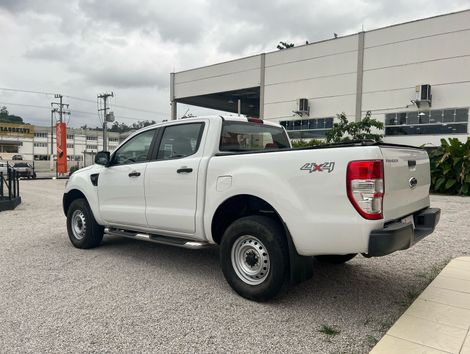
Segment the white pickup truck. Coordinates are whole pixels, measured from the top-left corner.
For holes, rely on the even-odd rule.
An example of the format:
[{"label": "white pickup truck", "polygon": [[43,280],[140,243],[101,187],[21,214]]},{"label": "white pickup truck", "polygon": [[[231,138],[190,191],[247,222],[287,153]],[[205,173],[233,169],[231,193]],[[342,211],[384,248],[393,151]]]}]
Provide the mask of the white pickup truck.
[{"label": "white pickup truck", "polygon": [[233,289],[245,298],[261,301],[273,298],[287,282],[296,283],[312,276],[312,256],[323,262],[344,263],[360,253],[367,257],[382,256],[408,248],[432,232],[439,220],[440,209],[430,207],[429,193],[430,181],[430,167],[427,151],[412,147],[369,142],[357,142],[293,149],[282,126],[257,119],[218,116],[178,120],[146,127],[126,139],[113,153],[98,152],[94,165],[77,171],[69,178],[63,198],[63,207],[67,220],[68,235],[73,245],[79,248],[91,248],[100,245],[104,234],[121,236],[195,249],[219,244],[221,266],[226,279]]}]

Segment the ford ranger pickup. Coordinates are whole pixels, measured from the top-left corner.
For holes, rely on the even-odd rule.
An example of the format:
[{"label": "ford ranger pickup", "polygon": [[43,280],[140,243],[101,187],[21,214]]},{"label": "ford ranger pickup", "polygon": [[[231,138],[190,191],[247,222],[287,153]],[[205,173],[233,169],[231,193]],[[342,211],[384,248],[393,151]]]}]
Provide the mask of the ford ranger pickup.
[{"label": "ford ranger pickup", "polygon": [[297,283],[312,276],[313,257],[320,261],[338,264],[349,261],[359,253],[367,257],[384,256],[410,247],[434,231],[440,216],[440,209],[429,207],[430,167],[427,152],[419,148],[366,141],[335,144],[293,149],[286,131],[280,125],[258,119],[216,116],[176,120],[143,128],[123,141],[113,153],[100,152],[96,155],[95,164],[77,171],[68,180],[63,198],[63,209],[67,219],[67,228],[70,241],[75,247],[85,249],[99,246],[104,235],[119,236],[194,249],[218,245],[222,271],[228,283],[240,295],[251,300],[262,301],[272,298],[287,284]]}]

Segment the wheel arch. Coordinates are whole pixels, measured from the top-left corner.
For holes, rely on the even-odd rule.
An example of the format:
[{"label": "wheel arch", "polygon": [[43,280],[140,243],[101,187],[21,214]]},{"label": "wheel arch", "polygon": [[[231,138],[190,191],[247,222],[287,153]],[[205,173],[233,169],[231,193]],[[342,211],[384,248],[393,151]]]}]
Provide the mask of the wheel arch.
[{"label": "wheel arch", "polygon": [[212,239],[215,243],[220,244],[223,235],[228,226],[236,220],[242,217],[252,215],[262,215],[271,217],[279,221],[280,224],[285,225],[279,214],[271,204],[262,198],[249,194],[237,194],[225,199],[217,208],[212,217],[211,224],[211,233]]},{"label": "wheel arch", "polygon": [[308,279],[313,275],[313,258],[299,255],[296,249],[291,235],[287,226],[278,212],[271,204],[262,198],[249,194],[238,194],[230,197],[223,201],[218,207],[213,215],[211,222],[211,233],[212,239],[215,243],[220,244],[223,235],[228,226],[241,217],[252,215],[261,215],[268,216],[278,221],[283,230],[287,241],[289,253],[289,261],[290,283],[296,284]]},{"label": "wheel arch", "polygon": [[82,198],[88,201],[84,193],[78,189],[72,189],[66,193],[64,193],[63,198],[63,211],[65,215],[67,217],[67,213],[70,206],[74,200]]}]

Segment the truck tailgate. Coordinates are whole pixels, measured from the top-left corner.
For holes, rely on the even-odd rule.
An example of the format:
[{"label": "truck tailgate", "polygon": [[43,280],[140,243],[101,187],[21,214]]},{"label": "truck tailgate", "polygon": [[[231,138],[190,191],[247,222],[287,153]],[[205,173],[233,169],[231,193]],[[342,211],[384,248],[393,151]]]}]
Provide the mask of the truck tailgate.
[{"label": "truck tailgate", "polygon": [[384,220],[385,222],[406,216],[424,208],[429,207],[430,167],[428,155],[425,150],[412,148],[392,146],[382,146],[381,149],[384,160],[384,181],[385,189],[383,205]]}]

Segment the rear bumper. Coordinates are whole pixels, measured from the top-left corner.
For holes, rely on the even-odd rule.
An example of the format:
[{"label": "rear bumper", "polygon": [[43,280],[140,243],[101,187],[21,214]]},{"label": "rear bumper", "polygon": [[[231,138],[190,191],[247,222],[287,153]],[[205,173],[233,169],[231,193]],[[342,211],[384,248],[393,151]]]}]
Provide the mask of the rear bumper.
[{"label": "rear bumper", "polygon": [[440,214],[441,210],[437,208],[428,208],[415,213],[413,216],[415,227],[414,229],[411,223],[394,222],[387,225],[382,229],[371,231],[369,239],[368,252],[368,256],[383,256],[399,250],[403,250],[409,248],[433,232],[440,219]]}]

